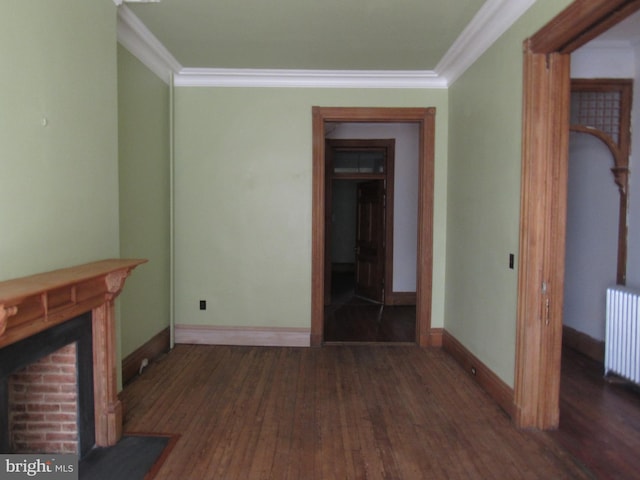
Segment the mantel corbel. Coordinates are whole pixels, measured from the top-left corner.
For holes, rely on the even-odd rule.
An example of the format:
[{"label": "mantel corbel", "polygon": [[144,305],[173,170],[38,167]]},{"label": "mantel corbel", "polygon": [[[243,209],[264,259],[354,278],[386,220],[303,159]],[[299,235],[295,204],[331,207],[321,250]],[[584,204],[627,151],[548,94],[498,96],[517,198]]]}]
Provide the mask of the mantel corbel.
[{"label": "mantel corbel", "polygon": [[0,336],[4,334],[7,326],[9,317],[16,315],[18,310],[17,306],[5,307],[5,305],[0,305]]},{"label": "mantel corbel", "polygon": [[124,286],[125,280],[129,275],[131,269],[124,269],[116,271],[110,273],[105,276],[105,282],[107,289],[107,299],[112,300],[116,298],[121,292]]}]

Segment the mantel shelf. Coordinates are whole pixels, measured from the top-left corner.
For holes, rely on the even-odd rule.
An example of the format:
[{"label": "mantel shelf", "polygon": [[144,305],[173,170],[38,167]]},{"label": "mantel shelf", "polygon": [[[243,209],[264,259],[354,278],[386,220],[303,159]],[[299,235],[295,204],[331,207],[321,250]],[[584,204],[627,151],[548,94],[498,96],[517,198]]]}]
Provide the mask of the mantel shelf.
[{"label": "mantel shelf", "polygon": [[96,446],[113,446],[122,435],[122,407],[117,397],[115,320],[113,302],[124,286],[124,281],[135,267],[147,261],[143,259],[109,259],[21,278],[0,282],[0,348],[13,344],[87,312],[92,311],[93,364]]},{"label": "mantel shelf", "polygon": [[145,259],[107,259],[72,267],[0,282],[0,305],[10,306],[24,298],[60,288],[84,282],[107,275],[115,271],[125,270],[129,271],[148,260]]}]

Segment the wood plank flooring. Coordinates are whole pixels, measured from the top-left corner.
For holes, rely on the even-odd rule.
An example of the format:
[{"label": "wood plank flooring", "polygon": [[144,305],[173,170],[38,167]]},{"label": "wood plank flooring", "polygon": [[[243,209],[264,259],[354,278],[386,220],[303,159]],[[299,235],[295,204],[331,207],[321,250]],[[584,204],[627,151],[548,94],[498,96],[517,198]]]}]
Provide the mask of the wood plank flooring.
[{"label": "wood plank flooring", "polygon": [[141,377],[129,384],[121,394],[125,407],[125,430],[181,434],[180,438],[155,479],[412,479],[593,479],[588,470],[543,432],[516,430],[507,416],[446,353],[438,349],[420,349],[414,346],[327,346],[320,348],[276,348],[179,345],[161,361],[150,366]]},{"label": "wood plank flooring", "polygon": [[622,382],[608,383],[603,377],[603,365],[568,348],[563,349],[560,406],[560,425],[558,430],[548,434],[586,464],[595,475],[601,480],[628,479],[640,479],[640,392],[637,387]]},{"label": "wood plank flooring", "polygon": [[416,306],[384,306],[355,296],[355,273],[351,271],[332,271],[332,284],[331,305],[325,306],[323,341],[328,342],[382,342],[415,343],[416,321]]},{"label": "wood plank flooring", "polygon": [[354,298],[350,302],[340,305],[332,305],[325,308],[324,337],[324,342],[382,342],[415,343],[416,315],[416,306],[382,306]]}]

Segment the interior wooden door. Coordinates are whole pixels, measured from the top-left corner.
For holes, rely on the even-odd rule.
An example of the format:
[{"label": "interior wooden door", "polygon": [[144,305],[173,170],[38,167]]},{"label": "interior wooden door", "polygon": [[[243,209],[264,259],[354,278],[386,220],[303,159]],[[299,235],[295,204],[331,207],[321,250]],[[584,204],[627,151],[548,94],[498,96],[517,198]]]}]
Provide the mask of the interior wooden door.
[{"label": "interior wooden door", "polygon": [[359,296],[380,303],[384,303],[384,272],[385,260],[384,227],[385,217],[384,198],[385,192],[383,179],[358,183],[357,190],[356,243],[356,278],[355,293]]}]

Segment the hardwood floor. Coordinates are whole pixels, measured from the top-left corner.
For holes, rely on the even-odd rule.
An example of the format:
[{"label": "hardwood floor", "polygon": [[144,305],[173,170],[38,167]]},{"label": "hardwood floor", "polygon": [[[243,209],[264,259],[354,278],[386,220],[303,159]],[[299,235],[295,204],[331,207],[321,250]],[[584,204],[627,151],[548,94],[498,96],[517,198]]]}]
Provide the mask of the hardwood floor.
[{"label": "hardwood floor", "polygon": [[548,434],[577,457],[600,479],[640,479],[640,392],[637,387],[619,382],[608,383],[603,377],[603,365],[568,348],[564,348],[562,360],[561,394],[560,403],[561,412],[559,429]]},{"label": "hardwood floor", "polygon": [[325,309],[324,342],[398,342],[415,343],[416,315],[416,306],[383,306],[354,298],[348,303],[340,305],[333,305]]},{"label": "hardwood floor", "polygon": [[125,430],[181,434],[180,438],[155,479],[410,479],[582,479],[593,478],[583,465],[544,432],[516,430],[507,416],[446,353],[439,349],[423,349],[413,346],[325,346],[321,348],[278,348],[180,345],[125,388],[121,395],[125,406]]},{"label": "hardwood floor", "polygon": [[354,291],[355,278],[353,272],[333,272],[332,274],[332,294],[331,305],[325,307],[324,328],[324,334],[323,338],[325,342],[386,342],[415,343],[416,319],[416,306],[383,306],[355,296]]}]

